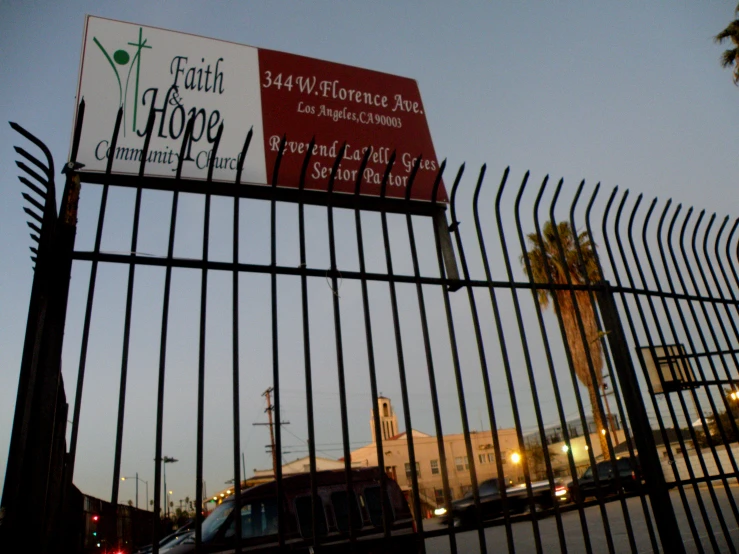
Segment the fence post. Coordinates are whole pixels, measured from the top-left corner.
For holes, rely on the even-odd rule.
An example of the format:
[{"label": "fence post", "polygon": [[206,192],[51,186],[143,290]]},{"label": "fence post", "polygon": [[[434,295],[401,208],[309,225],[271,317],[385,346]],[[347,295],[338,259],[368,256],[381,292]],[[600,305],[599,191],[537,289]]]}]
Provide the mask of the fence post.
[{"label": "fence post", "polygon": [[662,469],[651,427],[641,393],[639,384],[615,301],[613,290],[608,281],[601,281],[596,291],[598,303],[622,392],[641,466],[658,532],[665,552],[683,554],[685,550]]}]

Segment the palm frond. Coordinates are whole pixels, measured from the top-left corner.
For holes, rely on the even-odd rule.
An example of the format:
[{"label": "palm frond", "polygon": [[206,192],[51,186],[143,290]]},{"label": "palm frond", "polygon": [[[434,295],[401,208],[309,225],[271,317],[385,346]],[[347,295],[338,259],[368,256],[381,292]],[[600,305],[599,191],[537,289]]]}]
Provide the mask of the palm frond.
[{"label": "palm frond", "polygon": [[731,22],[728,26],[714,37],[714,42],[721,43],[727,39],[731,39],[734,44],[739,44],[739,19]]},{"label": "palm frond", "polygon": [[735,49],[726,50],[723,52],[720,59],[722,67],[725,68],[729,67],[733,65],[737,59],[739,55],[739,48],[733,48]]}]

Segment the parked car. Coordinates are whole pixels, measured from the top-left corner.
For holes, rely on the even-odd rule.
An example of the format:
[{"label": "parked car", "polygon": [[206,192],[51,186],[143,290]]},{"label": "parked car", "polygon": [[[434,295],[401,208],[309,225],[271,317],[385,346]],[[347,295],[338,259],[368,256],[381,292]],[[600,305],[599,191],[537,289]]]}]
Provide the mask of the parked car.
[{"label": "parked car", "polygon": [[[159,549],[161,552],[163,548],[170,547],[181,542],[185,537],[189,536],[189,534],[194,527],[194,519],[190,519],[182,526],[172,533],[166,536],[159,541]],[[134,554],[148,554],[152,552],[153,549],[152,544],[145,546],[134,552]]]},{"label": "parked car", "polygon": [[[578,485],[571,481],[567,486],[570,493],[570,498],[574,501],[582,501],[592,496],[601,497],[618,493],[620,489],[626,492],[636,492],[642,481],[642,477],[638,458],[627,456],[612,460],[598,462],[595,466],[588,467],[578,479]],[[598,482],[597,486],[595,480],[597,474]],[[616,467],[614,472],[614,462]]]},{"label": "parked car", "polygon": [[[531,482],[532,497],[530,502],[527,488],[525,484],[507,486],[496,478],[482,482],[479,486],[479,497],[482,520],[492,519],[503,516],[503,499],[501,493],[501,488],[505,489],[506,502],[509,513],[517,514],[530,512],[532,505],[535,511],[541,511],[552,507],[557,502],[562,503],[567,501],[568,493],[567,487],[561,481],[555,481],[554,497],[549,480]],[[473,524],[477,518],[473,492],[469,491],[464,497],[451,503],[451,513],[447,513],[445,508],[438,509],[435,513],[444,522],[448,522],[449,518],[454,518],[455,524],[464,525]]]},{"label": "parked car", "polygon": [[[322,552],[345,552],[350,533],[350,519],[356,538],[355,551],[362,554],[401,553],[412,551],[417,540],[409,507],[397,483],[389,478],[386,491],[388,504],[390,508],[391,536],[387,540],[383,533],[382,493],[380,486],[380,471],[377,467],[352,470],[352,488],[348,491],[343,470],[322,471],[316,473],[317,494],[315,508],[317,517],[315,526]],[[204,553],[232,551],[235,544],[236,516],[241,518],[241,546],[261,552],[278,552],[278,523],[276,485],[274,481],[245,490],[240,497],[240,509],[237,510],[234,496],[227,498],[203,521],[201,532]],[[283,477],[283,491],[284,537],[287,551],[297,553],[310,552],[313,534],[313,512],[311,498],[311,483],[309,473]],[[180,543],[166,550],[166,554],[188,554],[195,551],[194,532]]]}]

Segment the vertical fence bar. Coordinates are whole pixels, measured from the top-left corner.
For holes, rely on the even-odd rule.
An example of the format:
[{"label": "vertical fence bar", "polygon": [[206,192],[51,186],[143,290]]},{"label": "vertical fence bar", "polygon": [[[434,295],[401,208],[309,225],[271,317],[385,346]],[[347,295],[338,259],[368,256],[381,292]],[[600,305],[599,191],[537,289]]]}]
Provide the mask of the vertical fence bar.
[{"label": "vertical fence bar", "polygon": [[341,148],[334,162],[328,183],[327,194],[327,213],[329,248],[331,281],[332,299],[339,393],[345,477],[346,481],[347,509],[350,544],[350,551],[354,551],[356,538],[355,523],[362,523],[353,521],[354,514],[351,508],[353,500],[356,496],[353,491],[351,467],[351,455],[348,422],[343,345],[341,325],[340,297],[338,287],[338,271],[336,263],[336,254],[333,211],[333,205],[334,183],[337,171],[346,151],[346,142]]},{"label": "vertical fence bar", "polygon": [[[142,193],[142,187],[140,183],[136,190],[130,252],[131,258],[128,275],[122,351],[116,438],[114,460],[114,466],[111,502],[116,508],[117,513],[122,448],[126,393],[130,338],[130,332],[134,285],[135,271],[136,264],[135,259],[138,240],[138,236]],[[153,127],[155,114],[152,109],[147,122],[145,139],[140,161],[138,177],[139,183],[143,180]],[[116,542],[119,546],[121,537],[117,537]],[[138,479],[135,484],[138,488]]]},{"label": "vertical fence bar", "polygon": [[[521,251],[521,260],[532,287],[531,291],[539,328],[544,346],[552,387],[563,437],[566,445],[571,445],[570,430],[568,426],[562,402],[558,378],[555,369],[539,297],[542,291],[538,291],[530,257],[526,247],[520,213],[520,205],[528,179],[527,173],[518,191],[514,206],[515,223]],[[511,294],[517,320],[532,397],[546,469],[549,480],[551,498],[556,499],[551,458],[547,445],[547,441],[533,369],[533,363],[529,347],[518,292],[512,287]],[[499,204],[496,204],[496,212],[507,276],[510,282],[515,282],[500,215]],[[555,499],[554,507],[561,549],[566,553],[567,545],[558,504]],[[591,547],[587,523],[581,506],[577,504],[586,552],[590,551]],[[577,485],[577,473],[571,449],[568,449],[566,454],[575,485]],[[550,290],[550,296],[554,296],[557,292]],[[544,183],[540,190],[543,191]]]},{"label": "vertical fence bar", "polygon": [[[380,212],[386,263],[386,270],[390,291],[391,305],[398,363],[398,368],[402,399],[411,474],[411,485],[413,497],[413,516],[416,524],[418,535],[418,550],[425,554],[425,545],[418,484],[414,443],[406,376],[404,353],[402,342],[396,289],[387,221],[387,213],[384,209]],[[383,178],[380,196],[383,201],[386,197],[387,187],[390,172],[395,162],[397,152],[393,152],[387,165]],[[406,193],[408,196],[412,187],[416,172],[414,171],[408,181]],[[424,339],[427,346],[427,356],[430,354],[426,340],[427,329],[424,324]],[[434,391],[431,396],[436,397]]]},{"label": "vertical fence bar", "polygon": [[[88,292],[83,329],[81,349],[73,419],[73,436],[71,440],[70,451],[76,452],[77,435],[81,406],[84,377],[86,366],[90,327],[98,266],[98,262],[95,258],[91,264]],[[100,250],[109,190],[109,183],[108,179],[112,171],[114,156],[108,156],[105,173],[106,179],[103,188],[97,226],[94,247],[95,254],[99,254]],[[112,513],[106,514],[105,523],[105,533],[107,537],[117,536],[117,483],[113,483],[114,501],[111,508]],[[117,113],[113,135],[111,142],[111,150],[115,151],[122,120],[123,111],[120,107]],[[73,469],[74,455],[71,455],[71,467]],[[41,521],[45,521],[45,515]]]},{"label": "vertical fence bar", "polygon": [[[421,283],[421,275],[412,218],[410,214],[406,212],[406,224],[408,231],[408,240],[411,250],[411,258],[418,302],[424,348],[426,356],[426,364],[431,392],[431,404],[434,417],[434,426],[441,470],[442,485],[448,513],[451,514],[450,506],[451,490],[449,486],[449,474],[447,466],[446,451],[444,443],[444,435],[441,424],[441,412],[436,384],[436,378],[432,353],[426,313],[426,304]],[[405,192],[405,200],[409,203],[421,160],[419,156],[413,166]],[[455,535],[453,517],[449,517],[447,523],[450,529],[449,538],[449,546],[452,552],[457,552],[457,544]],[[418,483],[415,460],[415,449],[412,458],[409,457],[411,469],[411,484]],[[385,239],[385,248],[388,266],[388,273],[392,273],[392,256],[390,250],[390,241]],[[402,391],[405,384],[405,361],[402,362],[401,385]],[[397,309],[395,282],[391,294],[394,308]],[[412,428],[406,422],[406,429],[408,436],[412,435]],[[411,408],[404,405],[403,410],[408,413]],[[418,507],[414,511],[420,510],[420,497]],[[414,491],[414,501],[416,495]]]},{"label": "vertical fence bar", "polygon": [[[168,325],[173,253],[174,247],[179,193],[177,185],[180,181],[187,147],[192,135],[194,120],[194,116],[189,119],[185,129],[178,159],[172,203],[167,254],[167,264],[165,270],[165,282],[164,286],[158,374],[156,436],[155,440],[154,503],[153,517],[155,522],[152,539],[153,554],[158,554],[159,548],[160,511],[161,507],[162,466],[164,462],[162,455],[164,404],[164,387],[166,364],[167,337]],[[201,525],[196,524],[196,550],[201,540]],[[196,494],[196,501],[198,494],[203,494],[198,490]]]},{"label": "vertical fence bar", "polygon": [[[239,352],[239,273],[238,269],[239,257],[239,234],[240,200],[237,189],[234,190],[233,225],[233,250],[232,259],[233,263],[232,280],[232,357],[233,419],[233,447],[234,481],[234,504],[240,511],[241,501],[241,488],[240,455],[241,451],[240,430],[240,405],[239,372],[240,367]],[[245,160],[253,134],[253,128],[247,133],[243,147],[239,157],[235,182],[236,187],[240,187]],[[278,520],[278,531],[280,531],[279,522],[281,515],[281,497],[278,493],[277,498]],[[242,536],[241,521],[239,521],[235,530],[238,538]],[[235,554],[241,554],[241,543],[239,539],[235,547]],[[275,390],[279,387],[275,378]],[[198,507],[198,513],[202,514],[202,509]]]},{"label": "vertical fence bar", "polygon": [[[469,462],[470,477],[477,520],[478,524],[477,529],[480,552],[486,552],[487,548],[481,512],[479,491],[474,454],[472,449],[465,397],[455,330],[449,295],[449,285],[441,287],[452,357],[454,376],[457,389],[461,420],[466,452]],[[433,225],[438,265],[439,276],[443,281],[447,279],[444,256],[442,252],[441,234],[437,225]],[[438,192],[443,172],[446,165],[446,159],[441,164],[434,183],[431,200],[433,205],[438,206]],[[465,166],[461,166],[455,183],[458,184]],[[440,214],[444,219],[446,225],[446,215]]]},{"label": "vertical fence bar", "polygon": [[[520,259],[531,284],[535,287],[531,288],[532,298],[543,343],[553,392],[565,444],[570,445],[570,434],[562,402],[559,384],[555,369],[540,303],[530,259],[527,253],[520,213],[520,205],[528,179],[528,172],[523,180],[516,197],[514,211],[517,234],[522,254]],[[555,499],[554,506],[561,551],[566,553],[567,545],[556,495],[551,458],[547,444],[547,440],[533,370],[533,365],[517,290],[512,288],[511,293],[517,320],[532,397],[543,454],[550,487],[551,498]],[[514,283],[512,267],[500,215],[499,204],[495,204],[504,262],[509,282]],[[586,551],[590,551],[591,547],[587,525],[581,506],[578,505],[580,520]],[[570,471],[576,484],[577,474],[571,449],[567,449],[567,457]],[[506,371],[510,372],[510,366]]]},{"label": "vertical fence bar", "polygon": [[384,537],[387,545],[391,534],[392,520],[392,515],[387,492],[387,475],[385,471],[384,459],[383,440],[380,422],[378,399],[378,392],[371,318],[367,281],[367,275],[364,251],[364,245],[361,218],[361,213],[359,206],[360,192],[365,169],[373,149],[367,147],[358,172],[354,190],[355,208],[354,213],[362,299],[366,343],[368,356],[368,366],[372,404],[371,412],[373,418],[374,436],[379,472],[383,529]]},{"label": "vertical fence bar", "polygon": [[[542,448],[545,453],[545,464],[549,458],[546,438],[543,431],[543,422],[538,402],[538,396],[533,378],[533,368],[528,347],[518,295],[515,289],[510,288],[511,296],[514,308],[532,395]],[[514,281],[502,218],[500,206],[506,179],[501,182],[496,198],[495,206],[496,222],[508,279],[510,283]],[[521,449],[525,448],[521,427],[520,413],[515,392],[511,364],[507,361],[504,365],[517,435],[517,440]],[[517,230],[521,244],[523,260],[531,281],[533,280],[528,258],[525,254],[525,245],[522,238],[523,234],[520,217],[520,204],[529,176],[528,171],[524,176],[516,197],[514,212]],[[528,464],[528,460],[524,460],[523,467],[528,502],[533,508],[533,497],[531,487],[531,480]],[[499,337],[502,343],[505,339],[497,301],[491,290],[491,302],[493,303]],[[532,523],[537,543],[537,550],[542,549],[538,522],[534,516]],[[562,417],[561,427],[566,441],[570,435],[566,423]],[[548,176],[542,183],[537,201],[537,205],[548,180]],[[590,548],[586,527],[583,526],[586,548]],[[552,366],[549,371],[553,378],[553,385],[557,392],[556,380]],[[544,332],[542,332],[546,350],[549,356],[548,343]],[[540,308],[537,303],[536,293],[534,288],[534,300],[540,315]],[[560,535],[560,547],[566,550],[566,542],[562,541]],[[552,482],[550,486],[552,490],[552,498],[555,498]],[[550,461],[547,472],[551,471]],[[534,212],[536,216],[536,207]]]},{"label": "vertical fence bar", "polygon": [[[212,183],[214,167],[225,123],[221,122],[214,140],[209,163],[206,186],[204,212],[202,257],[203,267],[201,273],[201,286],[199,330],[198,378],[197,401],[196,478],[196,502],[198,491],[202,491],[203,475],[204,425],[205,366],[208,274],[207,264],[209,253],[209,237],[211,202],[211,197],[209,184]],[[241,524],[241,517],[235,517],[235,546],[237,554],[240,554]],[[201,552],[202,546],[196,539],[195,552]],[[236,505],[234,509],[236,514],[240,514],[240,506]],[[202,495],[199,503],[202,505]]]},{"label": "vertical fence bar", "polygon": [[[505,482],[503,466],[503,460],[498,431],[498,427],[489,380],[487,365],[483,350],[484,346],[480,336],[477,339],[485,388],[485,392],[494,450],[496,470],[499,486],[508,549],[510,553],[515,552],[515,545],[512,531],[509,507],[505,488],[500,484]],[[473,214],[478,242],[478,246],[488,286],[488,291],[491,297],[493,312],[501,355],[505,370],[509,372],[509,360],[506,343],[502,331],[502,327],[497,309],[497,301],[492,283],[492,277],[479,214],[479,198],[486,166],[483,164],[473,196]],[[468,271],[466,260],[460,239],[458,237],[458,248],[463,269],[465,280],[469,280]],[[456,204],[453,197],[452,202],[453,225],[457,222],[456,215]],[[500,184],[501,190],[507,180],[509,169],[506,168]],[[474,295],[470,289],[471,298],[474,299]]]},{"label": "vertical fence bar", "polygon": [[[316,454],[312,378],[312,371],[310,337],[309,307],[308,300],[307,267],[305,233],[304,200],[301,193],[301,200],[298,205],[299,215],[299,234],[301,297],[303,331],[304,363],[306,394],[306,402],[311,500],[312,543],[314,548],[319,545],[317,518],[318,514],[317,507],[319,500],[317,487],[316,466]],[[275,206],[273,197],[272,212],[272,239],[273,243],[272,258],[273,267],[276,267],[275,232]],[[277,184],[277,174],[285,140],[284,136],[275,166],[275,172],[273,178],[273,191]],[[303,193],[305,189],[305,176],[309,157],[306,156],[298,189]],[[309,154],[314,149],[310,147]]]},{"label": "vertical fence bar", "polygon": [[[69,453],[70,458],[69,465],[69,482],[72,483],[77,442],[84,379],[91,317],[98,262],[94,260],[91,265],[91,269],[82,338],[80,358],[75,396],[75,402],[73,414]],[[103,229],[105,210],[107,202],[108,184],[107,180],[103,187],[94,247],[94,253],[99,253]],[[118,112],[111,144],[113,151],[117,143],[122,117],[122,107]],[[106,175],[110,175],[114,156],[109,156],[106,168]]]}]

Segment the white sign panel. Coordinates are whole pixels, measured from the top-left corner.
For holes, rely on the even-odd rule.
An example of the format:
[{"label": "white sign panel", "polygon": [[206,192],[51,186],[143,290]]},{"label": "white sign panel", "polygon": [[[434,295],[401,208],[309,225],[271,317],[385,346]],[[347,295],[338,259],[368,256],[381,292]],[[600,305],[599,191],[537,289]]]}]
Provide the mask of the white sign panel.
[{"label": "white sign panel", "polygon": [[[86,20],[78,93],[78,99],[85,99],[86,105],[78,161],[85,164],[85,171],[105,171],[108,156],[114,155],[115,173],[138,174],[147,120],[152,109],[156,111],[157,117],[147,159],[147,175],[173,177],[177,167],[181,142],[188,119],[195,115],[193,139],[187,150],[183,171],[183,178],[205,179],[214,141],[220,123],[225,123],[214,174],[216,180],[233,180],[239,155],[247,132],[253,126],[254,133],[242,178],[243,182],[266,183],[258,52],[255,48],[197,36],[88,16]],[[123,122],[115,153],[109,149],[118,107],[123,107]]]}]

